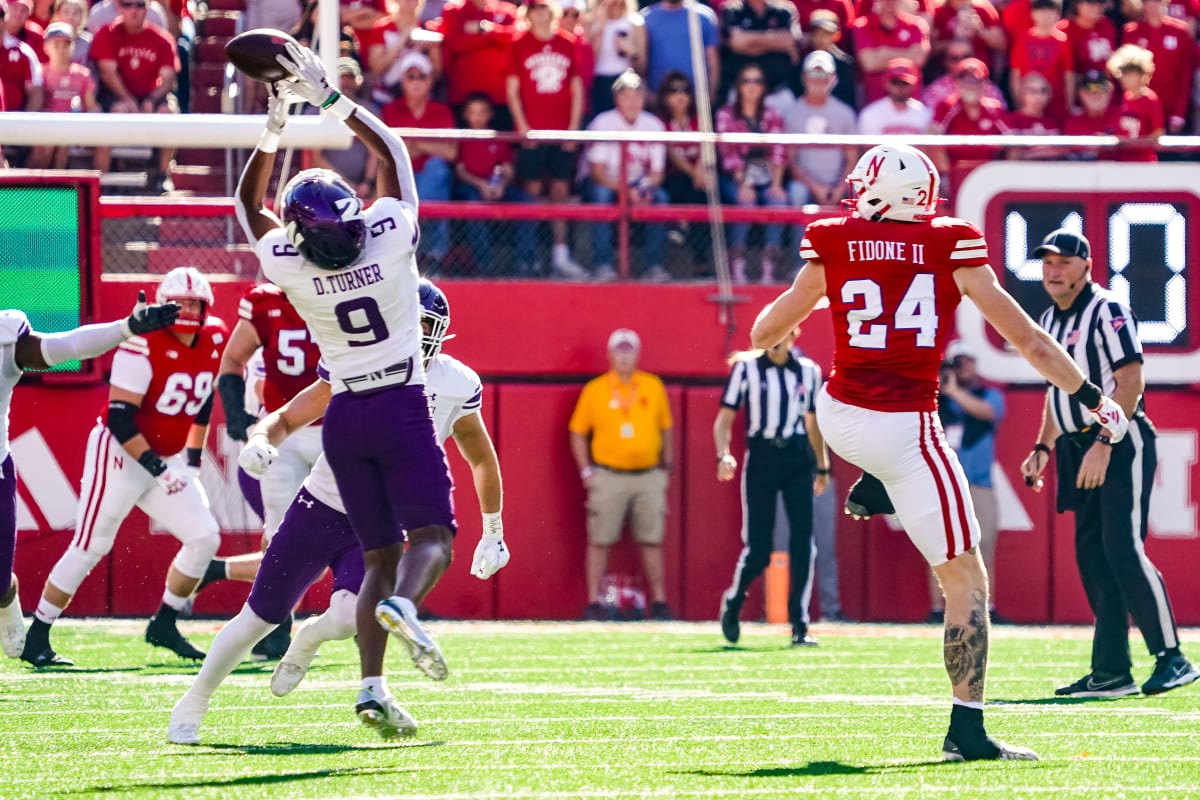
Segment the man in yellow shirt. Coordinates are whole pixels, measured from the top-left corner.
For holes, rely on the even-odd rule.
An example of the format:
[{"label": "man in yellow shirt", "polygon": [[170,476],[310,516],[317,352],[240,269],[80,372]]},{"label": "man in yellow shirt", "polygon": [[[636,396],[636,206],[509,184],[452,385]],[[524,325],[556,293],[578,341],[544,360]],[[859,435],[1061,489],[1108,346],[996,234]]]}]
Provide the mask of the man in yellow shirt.
[{"label": "man in yellow shirt", "polygon": [[616,329],[608,339],[609,371],[585,384],[569,423],[571,449],[588,493],[588,546],[585,567],[589,603],[585,619],[608,619],[608,611],[600,601],[600,585],[607,567],[609,548],[619,540],[626,517],[630,517],[633,536],[641,547],[644,576],[651,594],[651,619],[673,619],[666,600],[663,543],[668,479],[673,457],[672,419],[665,389],[659,377],[637,369],[641,340],[632,329]]}]

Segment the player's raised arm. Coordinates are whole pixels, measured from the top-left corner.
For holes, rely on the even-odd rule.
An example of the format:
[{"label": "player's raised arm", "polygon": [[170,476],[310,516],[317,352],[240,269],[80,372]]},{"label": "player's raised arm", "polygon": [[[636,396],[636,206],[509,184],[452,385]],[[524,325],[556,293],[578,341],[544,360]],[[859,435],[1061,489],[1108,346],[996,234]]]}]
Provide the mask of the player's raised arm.
[{"label": "player's raised arm", "polygon": [[296,77],[285,83],[291,92],[324,111],[329,112],[347,124],[352,131],[380,161],[377,177],[379,196],[392,196],[418,207],[418,195],[410,156],[404,143],[375,115],[338,91],[329,84],[323,65],[310,49],[287,44],[288,57],[278,56],[279,63]]},{"label": "player's raised arm", "polygon": [[820,262],[808,261],[801,269],[792,285],[760,312],[752,328],[750,336],[753,347],[767,349],[779,342],[808,317],[819,301],[825,294],[826,285],[824,267]]},{"label": "player's raised arm", "polygon": [[480,413],[472,413],[458,419],[453,425],[453,437],[460,451],[470,466],[483,520],[483,531],[473,557],[471,574],[482,580],[489,578],[508,563],[510,554],[504,541],[501,515],[502,505],[502,479],[497,455]]},{"label": "player's raised arm", "polygon": [[14,354],[18,366],[22,369],[44,370],[67,361],[94,358],[116,347],[131,336],[139,335],[172,325],[179,313],[179,305],[174,303],[147,305],[144,291],[139,291],[137,302],[129,317],[117,321],[82,326],[62,333],[40,333],[30,330],[17,341]]},{"label": "player's raised arm", "polygon": [[235,195],[235,213],[251,246],[272,230],[283,226],[277,216],[263,205],[275,161],[281,134],[285,126],[291,105],[297,101],[286,87],[277,83],[270,87],[266,127],[250,157],[240,177]]},{"label": "player's raised arm", "polygon": [[1066,351],[1045,331],[1036,324],[997,282],[991,267],[964,267],[954,271],[954,278],[961,292],[972,300],[990,324],[1047,380],[1080,402],[1096,416],[1115,442],[1123,438],[1128,427],[1128,419],[1118,404],[1110,398],[1103,396],[1099,387],[1089,381]]}]

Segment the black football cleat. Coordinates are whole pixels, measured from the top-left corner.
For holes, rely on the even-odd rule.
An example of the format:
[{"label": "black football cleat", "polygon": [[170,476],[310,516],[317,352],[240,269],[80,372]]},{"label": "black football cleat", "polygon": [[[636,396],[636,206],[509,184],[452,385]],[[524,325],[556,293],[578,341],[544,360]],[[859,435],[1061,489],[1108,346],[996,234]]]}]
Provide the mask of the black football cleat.
[{"label": "black football cleat", "polygon": [[160,622],[156,616],[149,621],[144,640],[149,644],[170,650],[182,658],[194,660],[203,660],[207,654],[197,648],[185,637],[181,634],[172,622]]},{"label": "black football cleat", "polygon": [[943,761],[952,762],[959,762],[981,760],[1001,760],[1038,761],[1039,757],[1031,749],[1007,744],[986,735],[971,749],[961,748],[948,734],[944,741],[941,757]]},{"label": "black football cleat", "polygon": [[52,667],[69,667],[74,666],[73,660],[59,655],[51,648],[47,646],[35,652],[27,644],[19,658],[37,668]]},{"label": "black football cleat", "polygon": [[792,631],[791,642],[791,647],[816,647],[819,643],[808,631],[806,627],[794,627]]},{"label": "black football cleat", "polygon": [[720,622],[722,633],[727,642],[731,644],[736,644],[740,637],[740,622],[739,618],[741,603],[733,601],[728,595],[724,594],[721,601],[720,612]]},{"label": "black football cleat", "polygon": [[270,661],[281,660],[291,644],[291,635],[292,619],[290,615],[284,622],[269,633],[255,645],[251,652],[253,660]]},{"label": "black football cleat", "polygon": [[1160,657],[1151,676],[1141,687],[1142,692],[1147,695],[1153,695],[1162,693],[1172,689],[1187,685],[1197,680],[1200,675],[1200,671],[1181,654]]},{"label": "black football cleat", "polygon": [[865,471],[851,487],[847,495],[844,506],[844,512],[858,519],[866,519],[879,514],[895,514],[895,509],[885,487],[876,477]]},{"label": "black football cleat", "polygon": [[1118,676],[1108,676],[1091,672],[1073,683],[1055,689],[1055,695],[1062,697],[1093,698],[1115,698],[1138,694],[1138,687],[1129,673]]}]

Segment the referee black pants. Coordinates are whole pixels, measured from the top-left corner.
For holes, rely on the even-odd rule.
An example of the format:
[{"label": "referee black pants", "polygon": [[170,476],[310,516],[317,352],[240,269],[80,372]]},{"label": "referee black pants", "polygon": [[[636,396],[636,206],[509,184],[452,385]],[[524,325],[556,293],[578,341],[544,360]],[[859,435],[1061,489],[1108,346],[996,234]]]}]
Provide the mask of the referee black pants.
[{"label": "referee black pants", "polygon": [[1140,415],[1131,420],[1128,436],[1113,448],[1104,484],[1097,490],[1074,490],[1079,461],[1090,445],[1090,437],[1066,436],[1059,438],[1059,506],[1074,493],[1076,558],[1084,589],[1095,618],[1091,669],[1109,676],[1123,676],[1132,669],[1128,640],[1130,615],[1138,627],[1152,656],[1178,646],[1176,625],[1162,576],[1143,550],[1148,530],[1149,505],[1157,460],[1154,429],[1147,419]]},{"label": "referee black pants", "polygon": [[814,458],[806,436],[790,438],[785,446],[777,447],[772,441],[750,440],[745,457],[741,488],[743,511],[742,535],[744,546],[738,560],[729,594],[735,603],[740,605],[749,587],[768,566],[774,546],[773,540],[778,495],[782,494],[790,530],[789,551],[789,572],[790,576],[788,612],[793,629],[806,629],[809,621],[808,605],[811,595],[810,576],[814,553],[812,533]]}]

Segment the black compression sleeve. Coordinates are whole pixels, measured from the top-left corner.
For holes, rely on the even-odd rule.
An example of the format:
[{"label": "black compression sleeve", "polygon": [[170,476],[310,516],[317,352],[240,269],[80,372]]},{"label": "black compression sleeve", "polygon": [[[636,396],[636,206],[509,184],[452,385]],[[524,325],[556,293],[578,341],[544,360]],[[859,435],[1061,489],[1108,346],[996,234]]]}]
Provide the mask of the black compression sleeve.
[{"label": "black compression sleeve", "polygon": [[246,385],[243,375],[230,373],[218,376],[218,391],[227,418],[233,409],[244,411]]},{"label": "black compression sleeve", "polygon": [[210,393],[204,404],[194,421],[195,425],[206,426],[209,424],[213,405],[213,395]]},{"label": "black compression sleeve", "polygon": [[123,444],[136,436],[140,433],[134,418],[139,407],[127,401],[110,401],[107,414],[107,426],[118,442]]}]

